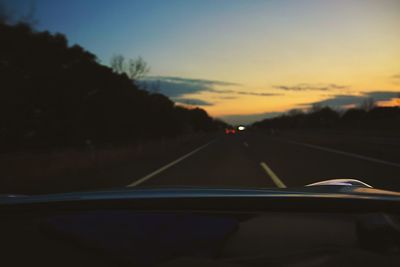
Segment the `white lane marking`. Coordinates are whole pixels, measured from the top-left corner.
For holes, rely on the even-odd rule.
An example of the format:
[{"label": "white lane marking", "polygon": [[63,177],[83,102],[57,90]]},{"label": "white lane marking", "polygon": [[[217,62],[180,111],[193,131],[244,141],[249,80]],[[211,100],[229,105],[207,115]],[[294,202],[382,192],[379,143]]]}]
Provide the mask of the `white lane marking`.
[{"label": "white lane marking", "polygon": [[396,167],[400,167],[400,163],[391,162],[366,156],[361,155],[353,153],[329,148],[310,144],[293,141],[285,140],[286,142],[290,143],[304,146],[324,151],[339,154],[361,159],[373,162],[382,164]]},{"label": "white lane marking", "polygon": [[129,184],[125,187],[133,187],[137,186],[142,183],[150,179],[156,175],[164,171],[178,163],[196,153],[209,145],[215,141],[215,139],[199,147],[185,155],[177,159],[162,167],[143,177],[130,184]]},{"label": "white lane marking", "polygon": [[242,144],[246,147],[248,147],[249,146],[247,142],[245,142]]},{"label": "white lane marking", "polygon": [[270,177],[277,187],[281,188],[285,188],[287,187],[282,181],[272,170],[265,162],[261,162],[260,165],[263,169]]}]

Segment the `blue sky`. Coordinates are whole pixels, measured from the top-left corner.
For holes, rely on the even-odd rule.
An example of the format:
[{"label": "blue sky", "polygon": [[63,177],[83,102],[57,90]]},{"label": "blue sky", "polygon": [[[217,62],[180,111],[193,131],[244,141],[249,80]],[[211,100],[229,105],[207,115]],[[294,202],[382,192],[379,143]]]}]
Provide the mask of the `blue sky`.
[{"label": "blue sky", "polygon": [[341,103],[346,103],[346,107],[357,105],[360,99],[367,95],[375,97],[372,92],[386,92],[386,98],[377,98],[382,104],[391,105],[398,103],[395,97],[399,91],[400,59],[400,0],[267,0],[263,1],[251,0],[117,0],[113,1],[97,0],[72,0],[68,1],[46,0],[3,0],[8,9],[17,17],[27,13],[34,7],[34,17],[38,22],[37,29],[64,33],[72,44],[77,43],[98,56],[102,64],[108,64],[113,54],[121,54],[128,58],[142,57],[151,67],[147,83],[157,83],[159,91],[169,96],[178,103],[201,106],[213,116],[225,118],[233,123],[248,122],[263,116],[278,114],[293,108],[306,108],[305,103],[325,103],[336,107]]},{"label": "blue sky", "polygon": [[71,0],[67,1],[47,0],[7,0],[6,3],[7,7],[17,14],[27,14],[34,6],[34,15],[38,22],[39,29],[65,33],[71,42],[80,44],[96,54],[103,61],[107,62],[114,53],[123,53],[126,57],[148,56],[160,49],[165,49],[165,45],[177,38],[181,38],[189,29],[191,25],[208,17],[217,16],[221,11],[226,12],[230,9],[239,9],[247,5],[245,1],[228,1],[213,1],[207,0],[203,1],[171,0],[166,1],[160,0],[156,1],[152,0],[141,1],[123,0],[112,1],[108,0]]}]

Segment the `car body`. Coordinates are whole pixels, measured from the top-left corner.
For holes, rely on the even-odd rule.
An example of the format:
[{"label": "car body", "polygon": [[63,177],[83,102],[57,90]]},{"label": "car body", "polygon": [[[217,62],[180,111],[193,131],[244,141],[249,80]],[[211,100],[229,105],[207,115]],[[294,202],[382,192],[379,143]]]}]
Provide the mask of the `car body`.
[{"label": "car body", "polygon": [[[291,266],[320,260],[315,266],[353,266],[368,260],[363,266],[372,266],[379,262],[381,266],[396,266],[400,256],[391,251],[400,246],[400,239],[398,215],[400,211],[400,193],[375,189],[357,180],[344,179],[326,181],[304,187],[287,189],[181,188],[150,188],[28,196],[7,195],[0,198],[2,246],[4,254],[0,262],[16,261],[21,264],[35,262],[45,266],[49,265],[69,266],[78,262],[99,266],[194,266],[231,266],[239,263],[246,267],[261,261],[270,266]],[[24,253],[25,257],[18,257],[19,253]],[[39,257],[43,252],[47,255]]]}]

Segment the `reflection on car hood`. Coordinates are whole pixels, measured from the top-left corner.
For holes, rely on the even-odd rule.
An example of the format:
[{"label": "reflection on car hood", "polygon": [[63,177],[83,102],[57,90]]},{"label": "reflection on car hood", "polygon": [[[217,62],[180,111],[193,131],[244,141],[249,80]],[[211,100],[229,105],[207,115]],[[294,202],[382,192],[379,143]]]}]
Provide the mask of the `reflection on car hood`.
[{"label": "reflection on car hood", "polygon": [[250,198],[254,197],[261,198],[286,198],[307,197],[326,198],[381,199],[400,200],[400,193],[398,192],[377,189],[373,188],[362,182],[350,179],[336,179],[334,180],[328,180],[308,185],[306,187],[284,188],[257,188],[253,189],[249,188],[217,188],[195,187],[153,187],[149,188],[145,187],[130,189],[125,188],[103,191],[79,192],[29,196],[9,194],[10,195],[0,195],[0,204],[34,203],[68,201],[101,200],[159,199],[200,198]]}]

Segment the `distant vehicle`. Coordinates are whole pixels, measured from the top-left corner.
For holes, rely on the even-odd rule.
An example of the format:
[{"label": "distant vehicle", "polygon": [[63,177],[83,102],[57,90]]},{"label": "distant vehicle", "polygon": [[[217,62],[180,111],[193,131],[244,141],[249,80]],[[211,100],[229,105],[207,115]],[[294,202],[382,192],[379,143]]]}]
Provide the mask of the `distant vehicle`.
[{"label": "distant vehicle", "polygon": [[236,130],[232,128],[226,128],[225,130],[225,134],[229,135],[234,134],[236,134]]}]

